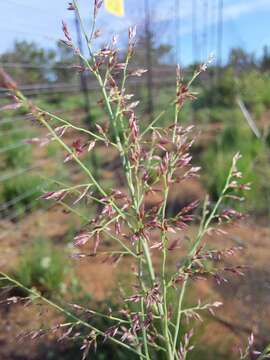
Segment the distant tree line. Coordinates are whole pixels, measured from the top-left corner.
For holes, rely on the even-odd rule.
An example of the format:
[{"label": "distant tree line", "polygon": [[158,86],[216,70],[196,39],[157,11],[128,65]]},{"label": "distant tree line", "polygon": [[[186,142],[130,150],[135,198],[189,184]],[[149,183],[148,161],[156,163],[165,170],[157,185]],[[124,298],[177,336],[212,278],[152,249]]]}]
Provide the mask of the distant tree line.
[{"label": "distant tree line", "polygon": [[[33,42],[21,41],[16,41],[12,49],[0,55],[0,62],[12,75],[17,80],[19,84],[31,84],[47,82],[68,82],[72,80],[74,73],[69,67],[77,63],[71,50],[69,49],[59,41],[55,49],[45,49]],[[221,70],[222,72],[231,67],[235,75],[239,75],[240,72],[246,71],[254,69],[265,72],[270,71],[270,47],[266,46],[263,49],[263,53],[260,58],[256,58],[254,54],[248,52],[241,48],[233,48],[230,52],[227,63]],[[170,62],[171,45],[166,44],[158,44],[157,46],[153,35],[151,33],[150,44],[152,55],[152,66],[163,64],[176,66]],[[146,58],[145,53],[146,44],[147,40],[145,35],[141,35],[137,43],[135,55],[133,61],[134,66],[145,67]],[[216,67],[214,64],[209,71],[210,76],[216,71]],[[188,67],[191,71],[197,64],[193,64]]]}]

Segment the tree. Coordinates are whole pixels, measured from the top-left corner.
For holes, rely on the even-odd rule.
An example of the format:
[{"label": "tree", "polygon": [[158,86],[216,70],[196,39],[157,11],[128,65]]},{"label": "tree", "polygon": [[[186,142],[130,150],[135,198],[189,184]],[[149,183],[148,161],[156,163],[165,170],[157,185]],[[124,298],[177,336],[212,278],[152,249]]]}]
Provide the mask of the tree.
[{"label": "tree", "polygon": [[74,70],[70,69],[71,66],[77,63],[77,60],[75,59],[73,50],[64,45],[63,45],[60,40],[57,44],[57,60],[55,61],[54,72],[57,81],[60,82],[67,82],[71,81],[74,76],[75,72]]},{"label": "tree", "polygon": [[150,32],[148,36],[149,36],[149,39],[147,38],[147,34],[144,33],[140,35],[140,36],[136,45],[137,46],[136,51],[136,52],[133,59],[133,63],[139,66],[141,66],[145,65],[146,61],[146,52],[147,42],[149,41],[151,53],[152,63],[153,66],[157,65],[162,64],[166,56],[168,56],[172,48],[172,46],[168,44],[161,44],[157,45],[155,39],[153,32]]},{"label": "tree", "polygon": [[232,66],[233,67],[235,72],[238,73],[241,71],[244,71],[255,67],[256,65],[255,61],[254,56],[253,54],[248,54],[244,49],[240,48],[234,48],[230,51],[228,64]]},{"label": "tree", "polygon": [[264,46],[263,50],[263,54],[260,66],[261,66],[261,69],[265,71],[269,71],[270,69],[270,59],[269,48],[268,46]]},{"label": "tree", "polygon": [[53,50],[46,50],[40,47],[33,42],[21,41],[16,41],[12,50],[1,55],[0,57],[0,61],[5,68],[5,64],[12,68],[10,72],[15,80],[20,84],[29,84],[38,83],[52,79],[53,73],[49,71],[55,60],[56,56],[56,52]]}]

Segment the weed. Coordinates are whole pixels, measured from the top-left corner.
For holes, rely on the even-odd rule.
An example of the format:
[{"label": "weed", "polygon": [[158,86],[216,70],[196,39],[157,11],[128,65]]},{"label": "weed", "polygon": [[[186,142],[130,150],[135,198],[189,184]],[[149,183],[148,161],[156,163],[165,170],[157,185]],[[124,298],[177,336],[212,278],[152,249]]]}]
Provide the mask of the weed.
[{"label": "weed", "polygon": [[267,162],[267,151],[261,139],[256,139],[250,130],[243,122],[235,121],[229,123],[224,129],[207,148],[202,157],[202,165],[206,170],[204,180],[213,199],[216,200],[226,180],[226,172],[230,165],[230,160],[233,153],[238,149],[244,157],[239,161],[239,169],[243,172],[245,181],[251,184],[253,190],[246,196],[245,208],[257,214],[264,214],[269,212],[269,206],[264,195],[269,194],[270,187],[265,180],[269,178],[269,168],[262,165]]},{"label": "weed", "polygon": [[26,130],[20,129],[14,126],[6,126],[7,129],[0,133],[0,155],[2,159],[3,157],[3,162],[5,169],[7,168],[25,167],[30,164],[32,157],[32,150],[30,146],[24,143],[25,140],[33,136],[33,131]]},{"label": "weed", "polygon": [[28,209],[33,209],[38,205],[37,199],[41,192],[43,182],[39,176],[35,175],[24,175],[15,177],[6,181],[4,181],[2,185],[1,196],[3,203],[1,206],[3,212],[7,214],[11,212],[18,211],[24,213]]},{"label": "weed", "polygon": [[31,288],[35,288],[42,293],[48,296],[56,295],[56,293],[65,293],[67,290],[66,280],[68,268],[66,263],[66,259],[64,254],[54,246],[50,242],[48,239],[41,238],[33,239],[33,240],[31,245],[26,247],[21,253],[19,265],[14,276],[19,281],[25,286]]},{"label": "weed", "polygon": [[[69,319],[69,323],[63,323],[58,329],[62,330],[61,339],[80,338],[82,342],[83,358],[87,357],[89,351],[104,343],[108,340],[121,353],[128,350],[132,356],[142,359],[186,360],[193,349],[193,322],[201,318],[201,313],[212,312],[221,306],[220,302],[197,302],[187,309],[186,300],[190,284],[196,279],[211,278],[220,283],[227,281],[226,274],[242,275],[242,266],[223,267],[221,260],[226,256],[233,256],[235,251],[230,250],[210,251],[205,248],[206,235],[221,231],[220,226],[244,218],[241,213],[231,208],[224,208],[227,199],[239,200],[239,196],[249,185],[244,183],[238,165],[241,156],[237,152],[233,157],[215,203],[210,205],[208,197],[204,200],[197,233],[185,243],[180,240],[181,236],[195,218],[195,211],[199,205],[199,201],[193,201],[171,216],[167,210],[169,194],[173,186],[197,177],[200,168],[192,165],[191,147],[194,141],[193,126],[184,127],[180,122],[180,116],[183,106],[197,97],[191,86],[202,72],[206,71],[210,61],[199,66],[189,81],[185,81],[178,66],[176,73],[176,90],[167,107],[145,126],[141,126],[136,109],[140,103],[126,91],[126,83],[130,77],[143,75],[145,69],[129,70],[129,64],[134,52],[136,28],[130,28],[128,34],[128,49],[124,62],[120,62],[115,36],[110,44],[93,53],[92,43],[99,34],[95,30],[96,17],[102,4],[99,0],[94,1],[93,29],[87,31],[75,0],[69,6],[69,11],[76,11],[89,51],[89,58],[84,56],[76,47],[67,26],[63,21],[64,44],[78,55],[83,63],[80,70],[88,70],[97,81],[102,98],[101,102],[107,114],[108,123],[97,124],[97,132],[87,129],[53,114],[32,103],[21,93],[12,79],[3,70],[0,75],[0,86],[7,88],[16,96],[16,106],[28,107],[37,120],[48,132],[47,139],[57,141],[66,152],[65,163],[73,161],[87,177],[87,182],[74,185],[64,185],[41,195],[44,201],[52,200],[78,215],[85,223],[74,238],[74,245],[81,250],[73,255],[77,259],[96,257],[115,267],[124,257],[129,261],[133,280],[121,294],[121,303],[108,314],[76,305],[71,309],[52,301],[32,288],[32,283],[26,285],[11,276],[1,272],[3,278],[61,312]],[[117,151],[126,188],[105,187],[103,183],[83,161],[82,155],[93,151],[98,144],[102,144],[109,151]],[[74,206],[84,199],[97,208],[97,213],[92,219],[78,212]],[[230,103],[232,94],[230,76],[221,89],[222,98],[218,101],[224,106]],[[72,129],[88,138],[74,137],[71,145],[66,141],[65,134],[66,129]],[[161,196],[158,205],[147,207],[147,197],[149,193]],[[226,131],[221,139],[222,147],[233,140],[234,132]],[[168,272],[168,264],[173,252],[178,256],[178,264]],[[109,239],[115,246],[110,252],[103,252],[101,244]],[[170,115],[170,124],[163,128],[157,126],[158,120]],[[174,293],[175,307],[170,305],[171,293]],[[186,328],[184,320],[192,320]],[[179,256],[180,245],[185,253]],[[154,261],[156,252],[160,261]],[[103,329],[104,318],[107,324]],[[48,260],[43,258],[46,266]],[[173,107],[173,117],[170,112]]]}]

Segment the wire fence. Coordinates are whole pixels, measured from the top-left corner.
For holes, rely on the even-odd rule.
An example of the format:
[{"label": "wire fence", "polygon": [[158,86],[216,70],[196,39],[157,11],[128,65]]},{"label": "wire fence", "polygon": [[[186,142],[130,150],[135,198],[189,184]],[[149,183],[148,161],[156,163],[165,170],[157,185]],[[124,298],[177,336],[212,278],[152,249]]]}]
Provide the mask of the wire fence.
[{"label": "wire fence", "polygon": [[[57,82],[43,83],[27,84],[19,85],[20,90],[27,93],[31,92],[39,94],[47,91],[52,92],[63,92],[68,91],[72,92],[76,91],[80,91],[79,83],[67,82],[69,83]],[[151,69],[153,77],[153,86],[158,86],[163,85],[165,86],[173,81],[175,77],[176,65],[159,65],[161,66],[156,66]],[[145,78],[130,78],[129,82],[129,86],[144,86]],[[88,89],[93,91],[98,89],[98,84],[88,75]],[[0,88],[0,94],[4,94],[8,93],[8,90]],[[26,64],[22,66],[23,70],[25,65],[28,68],[32,66],[31,64]],[[130,68],[130,72],[131,72],[138,68]]]},{"label": "wire fence", "polygon": [[[153,2],[149,1],[148,6],[144,7],[142,2],[139,1],[135,8],[137,17],[134,23],[139,22],[139,28],[145,28],[145,34],[148,44],[150,44],[150,36],[157,34],[159,35],[158,42],[161,43],[165,38],[171,43],[175,43],[175,61],[170,65],[157,65],[148,61],[148,74],[145,78],[130,78],[129,87],[138,91],[148,89],[148,98],[145,103],[152,104],[151,111],[154,111],[158,91],[165,86],[166,88],[175,86],[175,64],[179,62],[183,56],[182,27],[182,17],[181,12],[184,12],[187,5],[180,0],[172,0],[168,6],[168,11],[174,10],[174,21],[167,16],[171,13],[163,14],[164,18],[168,17],[168,21],[163,22],[159,20],[159,15],[154,11]],[[213,6],[206,0],[201,4],[195,0],[189,3],[190,11],[192,24],[193,60],[195,63],[201,60],[200,48],[204,42],[205,49],[209,47],[212,41],[217,41],[216,45],[219,55],[219,60],[221,63],[222,41],[223,4],[221,0],[216,0]],[[32,84],[20,84],[19,87],[27,96],[48,95],[52,96],[64,94],[78,94],[82,92],[82,88],[77,80],[73,78],[68,82],[56,81],[40,82]],[[26,72],[32,70],[49,72],[52,71],[71,71],[74,66],[70,64],[48,63],[42,64],[26,62],[6,61],[1,61],[0,66],[11,72],[20,69]],[[0,139],[22,133],[27,130],[28,123],[20,123],[26,119],[32,119],[29,115],[22,115],[14,117],[0,119],[0,125],[16,123],[17,128],[0,131]],[[39,164],[24,168],[20,168],[14,171],[8,171],[0,176],[0,184],[39,168]],[[11,200],[5,203],[0,204],[0,212],[5,210],[15,205],[35,192],[35,188],[15,197]],[[4,156],[7,152],[29,146],[26,142],[27,139],[20,139],[19,141],[0,147],[0,155]],[[28,8],[28,12],[35,13],[40,12],[38,6],[25,5],[15,0],[7,0],[11,7],[16,6]],[[47,35],[42,26],[37,25],[34,33],[38,36],[56,41],[56,39]],[[94,92],[98,89],[98,85],[94,81],[91,76],[87,75],[87,89]],[[212,20],[216,26],[208,27],[207,24],[211,10],[216,18]],[[0,99],[5,99],[9,96],[9,92],[5,89],[0,89]],[[145,52],[146,59],[151,49],[147,48],[140,48],[139,51]],[[21,34],[29,32],[27,28],[21,26]],[[198,14],[202,12],[204,15],[204,21],[200,21]],[[1,27],[8,29],[9,25],[2,21]],[[122,34],[128,32],[126,27],[118,32]],[[92,100],[91,108],[97,106]],[[66,109],[60,109],[55,113],[60,113]],[[18,21],[18,25],[22,24]]]}]

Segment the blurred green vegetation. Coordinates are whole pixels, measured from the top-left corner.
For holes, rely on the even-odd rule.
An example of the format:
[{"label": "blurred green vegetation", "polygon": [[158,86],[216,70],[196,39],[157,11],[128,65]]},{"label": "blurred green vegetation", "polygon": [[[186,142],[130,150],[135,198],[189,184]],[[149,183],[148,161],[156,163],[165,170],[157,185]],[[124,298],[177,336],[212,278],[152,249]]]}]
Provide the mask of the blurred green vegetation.
[{"label": "blurred green vegetation", "polygon": [[29,288],[35,288],[39,291],[47,296],[55,296],[60,293],[65,293],[67,288],[67,277],[69,270],[67,259],[67,254],[58,248],[49,241],[49,239],[41,238],[35,238],[30,245],[26,246],[22,251],[19,263],[15,273],[14,277],[25,286]]},{"label": "blurred green vegetation", "polygon": [[[269,124],[265,123],[262,117],[270,106],[270,77],[268,73],[262,73],[256,70],[245,72],[235,79],[232,68],[228,68],[224,73],[218,85],[213,87],[209,90],[202,89],[202,92],[198,100],[194,102],[195,115],[197,124],[217,123],[221,125],[216,136],[213,136],[199,155],[199,160],[203,169],[203,180],[213,200],[217,199],[224,184],[229,167],[233,156],[239,151],[243,158],[239,162],[239,169],[243,174],[243,182],[251,183],[252,190],[246,194],[246,201],[243,205],[244,209],[251,212],[255,215],[262,215],[269,214],[270,187],[269,146],[267,142],[269,131]],[[260,139],[256,138],[246,121],[240,109],[236,104],[236,96],[240,96],[254,120],[262,135]],[[203,106],[208,103],[208,107]]]},{"label": "blurred green vegetation", "polygon": [[[204,83],[202,79],[200,82],[198,99],[194,102],[193,107],[195,110],[199,110],[205,107],[224,109],[230,109],[236,107],[236,97],[240,96],[254,116],[257,118],[270,106],[270,76],[268,72],[264,73],[258,70],[246,71],[237,75],[234,72],[233,68],[230,66],[222,71],[221,77],[217,80],[213,79],[208,80]],[[206,84],[210,81],[210,85]]]},{"label": "blurred green vegetation", "polygon": [[[180,123],[184,125],[195,122],[198,126],[205,125],[218,125],[217,135],[211,135],[206,144],[199,145],[194,151],[195,163],[202,165],[202,180],[212,199],[216,200],[223,187],[233,156],[239,151],[242,155],[238,169],[243,172],[243,182],[250,182],[252,190],[246,194],[247,200],[242,207],[257,216],[270,215],[270,183],[269,150],[270,144],[269,119],[268,124],[260,120],[270,108],[270,74],[254,67],[239,73],[230,65],[222,69],[220,79],[215,79],[211,70],[208,79],[203,76],[194,86],[194,91],[198,92],[198,99],[185,104],[180,114]],[[36,238],[31,245],[23,249],[18,267],[15,274],[16,278],[27,287],[34,287],[49,296],[65,293],[69,278],[75,289],[79,287],[78,280],[69,274],[66,254],[47,239]],[[12,148],[12,144],[18,144],[24,140],[33,136],[33,131],[12,121],[2,124],[0,119],[0,145],[1,173],[30,166],[33,162],[33,151],[31,146],[24,145]],[[84,101],[81,94],[52,94],[39,96],[35,101],[41,108],[54,112],[63,112],[65,118],[75,121],[84,117],[84,123],[90,127],[92,122],[104,123],[104,113],[96,104],[98,98],[93,91],[91,97],[91,118],[84,115]],[[29,205],[34,204],[44,182],[38,175],[24,174],[0,184],[0,197],[1,203],[9,202],[23,194],[30,194],[10,208],[24,213]],[[155,114],[167,109],[164,116],[157,122],[157,126],[164,127],[171,123],[174,116],[174,108],[168,105],[175,96],[175,89],[171,86],[156,88],[154,94]],[[77,342],[64,348],[55,343],[42,350],[40,358],[47,360],[69,360],[79,357],[80,352]],[[97,353],[91,351],[90,356],[98,360],[105,360],[109,358],[114,360],[137,359],[132,354],[109,342],[99,343],[100,349]],[[220,348],[210,348],[202,345],[198,336],[198,345],[188,358],[192,360],[202,360],[227,359],[231,354],[224,354]],[[262,139],[257,139],[249,127],[236,102],[237,95],[241,98],[255,120],[263,135]],[[142,130],[149,123],[145,111],[147,104],[147,88],[141,85],[135,92],[134,102],[140,98],[142,107],[138,110],[142,117],[140,123]],[[97,152],[94,161],[89,153],[83,160],[97,174],[96,170],[102,165],[104,158]],[[54,159],[60,149],[55,141],[47,146],[47,156]],[[90,213],[96,211],[83,204],[78,204],[78,210],[89,217]],[[100,319],[93,322],[101,329],[106,329],[109,325],[108,320]],[[105,190],[109,190],[116,184],[107,178],[103,183]],[[65,238],[65,242],[72,242],[75,231],[73,227]],[[199,334],[207,331],[207,320],[200,328]],[[5,112],[2,117],[12,119],[13,113]],[[152,356],[153,360],[162,360],[162,355]],[[174,306],[176,300],[172,297],[169,302]],[[25,110],[21,109],[16,113],[23,114]],[[105,305],[113,307],[111,303]],[[38,55],[44,58],[44,54]]]},{"label": "blurred green vegetation", "polygon": [[[200,135],[193,150],[194,162],[202,165],[202,180],[212,199],[216,200],[222,189],[233,157],[237,152],[241,152],[242,158],[239,162],[239,169],[243,174],[243,182],[251,184],[251,191],[245,193],[246,201],[238,206],[256,216],[270,215],[270,168],[269,164],[270,156],[270,127],[268,110],[270,109],[270,74],[254,68],[236,74],[232,66],[228,66],[222,70],[220,78],[216,79],[212,76],[204,79],[204,73],[192,88],[198,95],[196,100],[186,103],[180,113],[180,123],[184,125],[194,123],[200,128],[202,127],[202,137],[207,136],[207,142],[200,142]],[[158,99],[155,110],[157,114],[166,107],[174,95],[174,88],[158,90]],[[261,135],[259,139],[254,135],[236,101],[237,97],[241,98],[260,131]],[[172,105],[156,125],[163,127],[171,122],[174,116],[174,109]]]},{"label": "blurred green vegetation", "polygon": [[[0,198],[2,202],[10,202],[11,204],[8,209],[8,212],[15,210],[21,212],[25,212],[31,204],[32,210],[38,203],[37,198],[41,191],[43,182],[41,178],[37,175],[32,175],[25,174],[18,176],[3,182],[1,189]],[[12,202],[14,199],[14,205]],[[15,200],[18,199],[18,201]]]},{"label": "blurred green vegetation", "polygon": [[11,117],[10,122],[2,124],[0,123],[0,151],[1,163],[0,167],[2,170],[8,168],[24,167],[30,164],[32,160],[32,151],[31,146],[24,143],[25,140],[33,137],[34,132],[23,124],[19,124],[13,123]]},{"label": "blurred green vegetation", "polygon": [[225,183],[226,175],[229,170],[233,156],[239,151],[242,157],[238,164],[238,168],[243,174],[243,183],[250,183],[252,190],[246,193],[246,202],[242,205],[246,210],[251,211],[256,214],[266,214],[269,210],[269,204],[268,202],[270,193],[269,180],[270,176],[269,159],[269,149],[260,138],[258,140],[244,122],[232,122],[225,124],[224,128],[210,143],[201,156],[201,161],[203,169],[203,180],[213,199],[217,199]]}]

